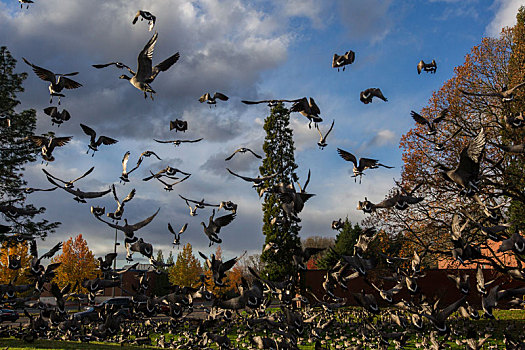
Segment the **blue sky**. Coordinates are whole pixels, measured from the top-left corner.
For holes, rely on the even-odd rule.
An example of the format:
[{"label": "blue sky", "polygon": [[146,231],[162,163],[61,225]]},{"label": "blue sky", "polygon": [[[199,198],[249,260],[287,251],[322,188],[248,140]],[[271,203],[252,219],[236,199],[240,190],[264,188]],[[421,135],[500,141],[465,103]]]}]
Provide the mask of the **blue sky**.
[{"label": "blue sky", "polygon": [[[266,106],[244,106],[241,99],[314,97],[321,110],[323,132],[335,119],[335,127],[324,150],[318,150],[318,131],[308,128],[306,118],[292,113],[299,176],[304,180],[309,168],[313,171],[309,191],[316,194],[302,212],[302,238],[314,235],[333,236],[330,226],[331,220],[347,216],[355,223],[364,217],[356,211],[357,202],[366,196],[373,201],[381,200],[393,184],[392,178],[399,176],[402,165],[398,139],[414,125],[409,112],[423,108],[433,92],[452,76],[454,67],[463,64],[465,54],[485,36],[497,36],[502,26],[514,25],[516,11],[522,1],[441,0],[425,1],[324,1],[308,0],[280,1],[202,0],[128,1],[36,0],[27,10],[14,1],[0,1],[0,43],[7,46],[18,61],[18,71],[29,72],[20,108],[35,108],[38,115],[38,132],[54,131],[58,136],[73,135],[73,141],[55,152],[56,160],[45,168],[62,178],[74,178],[95,165],[95,172],[78,184],[82,190],[101,190],[116,182],[119,195],[123,197],[134,187],[138,194],[126,207],[126,217],[133,223],[147,217],[160,207],[160,213],[150,225],[139,231],[137,235],[167,253],[170,249],[171,238],[166,228],[168,221],[176,228],[188,221],[189,227],[182,240],[193,244],[195,249],[210,252],[199,221],[206,221],[211,213],[207,209],[194,218],[177,194],[217,202],[231,200],[239,204],[238,218],[221,232],[225,256],[257,252],[262,245],[260,200],[248,184],[227,174],[226,167],[243,174],[256,176],[259,163],[247,154],[226,163],[223,159],[239,146],[247,146],[261,154],[264,135],[262,123],[269,110]],[[46,247],[82,232],[97,255],[112,250],[112,231],[93,218],[89,211],[90,205],[101,205],[112,211],[115,204],[110,196],[79,205],[64,192],[34,193],[29,200],[39,206],[47,206],[46,219],[63,223],[56,233],[40,245]],[[154,65],[179,50],[182,58],[169,71],[161,73],[152,85],[157,92],[155,101],[145,100],[141,93],[125,81],[117,79],[122,72],[115,68],[96,70],[89,65],[119,60],[135,67],[138,53],[151,36],[145,23],[130,24],[137,9],[149,10],[156,15],[159,37],[153,58]],[[73,118],[57,129],[42,110],[50,104],[46,83],[38,79],[22,61],[22,56],[37,65],[59,72],[80,71],[76,79],[85,86],[74,91],[67,91],[60,107],[70,111]],[[372,157],[396,168],[368,171],[361,185],[350,178],[351,166],[337,155],[337,146],[362,157]],[[158,183],[140,181],[150,170],[157,171],[168,164],[193,173],[189,180],[167,194]],[[145,149],[155,150],[164,160],[146,159],[128,185],[118,185],[122,155],[129,150],[132,164]],[[102,149],[93,157],[85,155],[88,138],[80,131],[79,122],[91,126],[99,133],[118,139],[119,143]],[[342,73],[331,68],[332,55],[350,50],[356,51],[356,61]],[[197,101],[200,94],[220,91],[230,96],[230,100],[211,109]],[[48,187],[39,161],[27,168],[26,177],[31,187]],[[380,87],[389,102],[377,101],[365,106],[359,100],[359,92],[370,87]],[[203,143],[179,146],[155,144],[152,139],[205,137]],[[416,64],[422,59],[426,62],[435,59],[438,65],[437,74],[416,74]],[[169,131],[168,122],[176,118],[188,120],[190,129],[182,135]],[[120,250],[120,264],[126,254]]]}]

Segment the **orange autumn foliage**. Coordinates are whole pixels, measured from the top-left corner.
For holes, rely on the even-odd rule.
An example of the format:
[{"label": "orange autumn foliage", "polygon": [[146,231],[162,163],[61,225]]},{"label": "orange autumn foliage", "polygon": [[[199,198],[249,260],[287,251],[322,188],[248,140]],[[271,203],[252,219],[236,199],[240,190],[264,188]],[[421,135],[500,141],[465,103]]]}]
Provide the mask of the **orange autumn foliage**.
[{"label": "orange autumn foliage", "polygon": [[[7,244],[3,244],[0,250],[0,284],[6,284],[12,281],[16,276],[16,285],[26,284],[30,282],[27,275],[27,271],[30,267],[30,263],[31,257],[28,252],[28,242],[22,242],[12,246],[8,246]],[[21,256],[21,269],[16,270],[12,270],[8,268],[8,255],[17,255]]]}]

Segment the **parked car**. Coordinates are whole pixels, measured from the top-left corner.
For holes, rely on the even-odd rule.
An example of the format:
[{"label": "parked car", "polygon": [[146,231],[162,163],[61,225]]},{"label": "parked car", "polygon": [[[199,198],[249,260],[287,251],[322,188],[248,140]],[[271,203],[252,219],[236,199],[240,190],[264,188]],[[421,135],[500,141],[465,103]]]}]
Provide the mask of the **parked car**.
[{"label": "parked car", "polygon": [[86,323],[92,322],[98,319],[98,310],[102,309],[106,307],[106,305],[113,305],[114,308],[119,310],[121,315],[126,318],[129,318],[131,315],[131,299],[127,298],[119,297],[121,298],[114,298],[108,299],[97,305],[88,308],[84,311],[78,312],[73,315],[74,318]]},{"label": "parked car", "polygon": [[17,311],[9,309],[0,309],[0,321],[8,321],[15,322],[19,317],[19,315]]}]

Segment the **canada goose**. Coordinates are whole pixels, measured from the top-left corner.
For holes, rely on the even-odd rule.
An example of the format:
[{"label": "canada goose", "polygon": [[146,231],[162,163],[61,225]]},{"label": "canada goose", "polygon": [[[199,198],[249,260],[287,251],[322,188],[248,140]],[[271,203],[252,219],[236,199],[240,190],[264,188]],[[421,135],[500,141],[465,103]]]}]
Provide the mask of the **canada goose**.
[{"label": "canada goose", "polygon": [[492,312],[493,308],[497,306],[500,300],[509,299],[516,296],[521,296],[525,294],[525,288],[519,288],[503,290],[499,291],[500,285],[496,285],[495,287],[491,288],[488,294],[482,296],[482,306],[484,313],[484,317],[493,319],[494,317]]},{"label": "canada goose", "polygon": [[383,93],[382,92],[379,88],[368,88],[360,93],[360,99],[364,104],[368,104],[372,102],[373,97],[376,97],[386,102],[388,101],[388,99],[384,97]]},{"label": "canada goose", "polygon": [[394,295],[398,293],[403,289],[404,285],[403,281],[399,282],[393,287],[389,289],[384,289],[377,287],[374,283],[370,283],[370,284],[374,289],[378,291],[382,299],[388,302],[389,303],[393,303],[393,299]]},{"label": "canada goose", "polygon": [[344,223],[340,217],[339,220],[336,220],[332,221],[331,228],[334,230],[339,230],[343,228],[344,227]]},{"label": "canada goose", "polygon": [[127,151],[124,156],[122,160],[122,166],[123,170],[120,177],[121,182],[129,182],[129,174],[136,170],[140,165],[142,161],[142,157],[139,158],[135,167],[128,171],[127,170],[127,165],[129,158],[130,155],[130,151]]},{"label": "canada goose", "polygon": [[29,4],[35,3],[31,0],[18,0],[20,4],[21,8],[22,9],[23,9],[23,5],[26,4],[26,9],[30,8],[29,7]]},{"label": "canada goose", "polygon": [[160,207],[154,214],[147,218],[141,221],[131,225],[129,225],[127,219],[124,219],[124,225],[114,224],[104,220],[99,216],[95,216],[95,218],[109,226],[123,232],[125,236],[125,240],[126,246],[130,243],[134,243],[136,241],[135,232],[136,231],[142,228],[150,223],[160,211]]},{"label": "canada goose", "polygon": [[216,100],[218,99],[224,101],[228,101],[229,97],[219,92],[215,92],[212,96],[210,93],[206,93],[201,96],[198,100],[198,101],[202,103],[205,102],[211,107],[211,105],[216,105]]},{"label": "canada goose", "polygon": [[69,181],[65,181],[58,178],[49,173],[47,170],[43,169],[42,170],[47,176],[60,182],[64,184],[64,187],[68,188],[72,188],[74,187],[73,183],[85,177],[91,173],[94,169],[94,167],[92,167],[82,175],[79,177],[73,180]]},{"label": "canada goose", "polygon": [[419,74],[423,71],[427,72],[428,73],[429,72],[434,75],[437,69],[437,65],[434,59],[433,61],[432,59],[431,63],[426,64],[422,59],[418,64],[417,67],[418,74]]},{"label": "canada goose", "polygon": [[510,114],[506,114],[504,115],[504,119],[505,123],[511,127],[511,128],[516,129],[523,127],[525,124],[525,119],[523,115],[523,112],[520,112],[516,115]]},{"label": "canada goose", "polygon": [[176,130],[174,131],[180,131],[185,132],[188,128],[188,123],[189,122],[177,119],[174,121],[170,121],[169,125],[170,131],[174,129]]},{"label": "canada goose", "polygon": [[52,103],[53,96],[58,96],[58,103],[60,106],[60,97],[66,97],[61,92],[64,88],[69,89],[74,89],[78,88],[83,85],[71,79],[67,78],[69,76],[74,76],[78,74],[78,72],[69,73],[65,74],[56,74],[48,70],[32,64],[23,57],[24,62],[30,66],[31,66],[36,75],[42,80],[50,82],[49,88],[50,96],[51,96],[50,103]]},{"label": "canada goose", "polygon": [[339,72],[340,67],[343,67],[343,71],[345,70],[345,66],[349,64],[352,64],[355,60],[355,52],[351,50],[349,50],[343,55],[339,55],[335,53],[334,52],[332,63],[332,68],[337,68],[338,72]]},{"label": "canada goose", "polygon": [[195,143],[200,141],[204,139],[202,138],[198,138],[200,139],[190,140],[159,140],[155,139],[153,140],[159,143],[171,143],[175,146],[179,146],[182,143]]},{"label": "canada goose", "polygon": [[102,64],[93,64],[92,66],[95,68],[100,69],[108,67],[112,65],[114,65],[118,68],[121,69],[126,68],[130,73],[134,75],[135,73],[130,67],[121,62],[108,62],[110,63]]},{"label": "canada goose", "polygon": [[[165,186],[164,189],[164,190],[168,191],[168,192],[173,190],[173,186],[174,186],[188,179],[191,175],[188,175],[186,176],[180,180],[176,181],[173,183],[169,184],[161,179],[160,177],[156,177],[157,180]],[[150,172],[152,175],[154,174],[150,171]]]},{"label": "canada goose", "polygon": [[249,148],[241,147],[234,151],[231,155],[224,159],[227,161],[233,158],[233,156],[237,154],[238,153],[244,153],[249,152],[253,154],[256,158],[261,159],[262,159],[262,156],[259,155],[254,152],[250,149]]},{"label": "canada goose", "polygon": [[312,97],[308,99],[305,97],[298,100],[294,103],[290,109],[290,112],[298,112],[304,116],[310,121],[308,125],[310,129],[312,121],[316,127],[318,122],[319,123],[324,120],[318,115],[321,113],[319,108]]},{"label": "canada goose", "polygon": [[151,171],[149,172],[153,174],[150,176],[146,177],[141,180],[146,181],[148,181],[154,178],[160,178],[163,176],[167,177],[167,178],[175,180],[179,178],[173,176],[176,175],[174,174],[180,173],[187,176],[191,175],[191,174],[169,166],[167,166],[167,167],[161,170],[154,174]]},{"label": "canada goose", "polygon": [[435,135],[437,131],[436,128],[437,124],[443,120],[444,120],[448,113],[448,109],[443,109],[441,112],[440,116],[432,120],[432,122],[422,116],[414,111],[411,111],[411,115],[414,120],[419,124],[428,126],[429,130],[426,135],[430,136]]},{"label": "canada goose", "polygon": [[353,176],[356,183],[358,175],[360,178],[360,182],[361,184],[361,179],[364,174],[363,172],[367,169],[375,169],[381,166],[390,169],[394,167],[392,167],[381,164],[378,160],[374,159],[366,158],[360,158],[358,164],[357,158],[352,154],[344,150],[337,148],[337,152],[344,160],[352,162],[354,164],[353,169]]},{"label": "canada goose", "polygon": [[357,303],[361,306],[367,311],[373,314],[379,314],[380,312],[377,302],[373,294],[365,294],[364,290],[360,290],[362,291],[359,293],[352,293],[353,296]]},{"label": "canada goose", "polygon": [[80,203],[86,203],[85,199],[88,199],[99,198],[111,192],[111,189],[99,192],[84,192],[78,189],[74,189],[66,187],[67,186],[62,186],[55,182],[51,177],[47,176],[47,180],[53,184],[54,185],[74,195],[74,200]]},{"label": "canada goose", "polygon": [[218,244],[222,243],[222,239],[218,238],[218,233],[220,233],[220,229],[225,226],[231,223],[235,219],[236,215],[235,213],[231,213],[214,219],[215,209],[213,209],[212,214],[209,218],[208,226],[203,222],[201,222],[202,227],[203,225],[204,232],[210,241],[209,246],[210,246],[214,243],[218,243]]},{"label": "canada goose", "polygon": [[30,267],[29,274],[36,276],[42,274],[45,270],[44,266],[40,264],[42,259],[51,259],[62,247],[62,242],[57,243],[54,247],[44,254],[42,254],[39,258],[36,241],[32,239],[29,246],[30,252],[32,257],[30,263]]},{"label": "canada goose", "polygon": [[115,212],[109,213],[107,213],[107,216],[116,221],[120,220],[122,217],[124,210],[125,203],[133,199],[135,195],[136,191],[135,189],[132,189],[128,195],[121,201],[118,198],[116,192],[115,186],[113,183],[111,187],[114,199],[117,203],[117,210],[116,208]]},{"label": "canada goose", "polygon": [[55,137],[53,135],[49,137],[39,136],[30,136],[30,138],[38,147],[42,147],[41,150],[42,157],[46,162],[50,162],[56,160],[52,154],[53,150],[57,147],[63,146],[69,142],[72,138],[72,136],[66,137]]},{"label": "canada goose", "polygon": [[148,21],[149,29],[150,32],[153,28],[155,24],[156,18],[153,14],[147,11],[139,10],[136,14],[132,22],[133,26],[137,21],[140,16],[141,21],[145,20],[144,19]]},{"label": "canada goose", "polygon": [[442,164],[438,163],[435,167],[442,170],[442,174],[445,179],[454,183],[467,195],[472,194],[478,191],[477,185],[478,181],[480,164],[486,142],[486,137],[483,127],[476,137],[471,140],[467,146],[463,148],[460,154],[459,164],[454,168],[450,168]]},{"label": "canada goose", "polygon": [[175,232],[170,223],[168,223],[168,229],[174,236],[174,240],[172,244],[178,246],[180,245],[180,238],[181,234],[185,232],[188,226],[188,223],[185,223],[179,231],[178,233]]},{"label": "canada goose", "polygon": [[133,253],[130,252],[138,252],[148,258],[151,258],[153,254],[153,248],[151,244],[149,243],[144,242],[143,238],[139,238],[136,242],[127,245],[128,250],[126,258],[127,261],[133,261],[132,257]]},{"label": "canada goose", "polygon": [[445,148],[445,144],[456,137],[463,129],[460,127],[451,135],[445,139],[439,142],[430,139],[418,133],[415,133],[416,136],[425,140],[426,141],[435,145],[434,148],[435,151],[443,151]]},{"label": "canada goose", "polygon": [[111,271],[113,262],[116,258],[118,254],[116,253],[109,253],[104,256],[104,258],[100,257],[97,258],[97,259],[99,263],[99,269],[103,272]]},{"label": "canada goose", "polygon": [[17,270],[21,268],[21,257],[20,255],[12,254],[8,254],[7,259],[8,265],[7,263],[7,268],[13,270]]},{"label": "canada goose", "polygon": [[359,256],[357,257],[363,258],[364,253],[367,251],[369,245],[377,236],[377,232],[375,228],[374,227],[370,227],[363,230],[362,231],[359,235],[357,241],[354,245],[354,255]]},{"label": "canada goose", "polygon": [[505,145],[501,144],[503,145],[496,144],[497,147],[508,153],[517,154],[524,154],[525,152],[525,144]]},{"label": "canada goose", "polygon": [[229,211],[233,212],[231,213],[236,213],[237,208],[238,206],[237,204],[232,202],[233,201],[222,201],[219,203],[219,207],[218,210],[223,209]]},{"label": "canada goose", "polygon": [[142,161],[144,157],[148,157],[148,158],[153,155],[154,156],[159,160],[162,160],[155,152],[147,150],[147,151],[142,152],[139,157],[140,160]]},{"label": "canada goose", "polygon": [[136,88],[144,92],[144,97],[147,98],[148,91],[152,100],[153,100],[153,94],[156,93],[151,87],[150,85],[161,71],[166,71],[174,64],[177,62],[180,56],[178,52],[152,68],[152,58],[155,45],[158,37],[158,33],[155,33],[139,54],[138,59],[138,65],[137,72],[131,77],[124,74],[118,78],[127,80]]},{"label": "canada goose", "polygon": [[48,192],[53,191],[57,189],[57,187],[54,187],[47,189],[32,188],[26,187],[28,188],[24,188],[23,191],[26,194],[30,194],[36,192]]},{"label": "canada goose", "polygon": [[297,252],[293,254],[292,259],[292,260],[298,269],[301,270],[306,271],[307,269],[306,265],[310,259],[312,257],[316,255],[325,250],[327,249],[325,248],[315,248],[311,247],[307,248],[302,248],[301,246],[301,249]]},{"label": "canada goose", "polygon": [[79,124],[86,135],[90,136],[90,142],[88,146],[88,150],[86,153],[86,155],[89,151],[89,149],[93,150],[93,152],[92,156],[94,156],[95,152],[98,151],[98,147],[103,144],[106,145],[111,145],[117,143],[118,141],[112,138],[105,136],[99,136],[97,140],[96,137],[96,131],[91,128],[83,124]]},{"label": "canada goose", "polygon": [[271,175],[262,177],[258,176],[257,178],[246,177],[246,176],[239,175],[227,168],[227,171],[234,176],[238,177],[248,182],[253,182],[253,187],[258,187],[262,186],[264,182],[273,178],[279,174],[275,173]]},{"label": "canada goose", "polygon": [[335,122],[335,120],[334,119],[331,125],[331,126],[324,136],[322,134],[318,126],[316,126],[316,128],[320,136],[320,139],[318,143],[317,143],[320,149],[325,149],[323,148],[327,146],[326,140],[328,136],[332,130]]},{"label": "canada goose", "polygon": [[518,256],[524,255],[525,251],[525,238],[522,237],[519,232],[516,231],[509,239],[503,240],[500,246],[497,251],[498,252],[505,252],[511,250]]},{"label": "canada goose", "polygon": [[196,204],[196,208],[200,209],[204,209],[206,206],[213,207],[219,207],[219,205],[217,204],[212,204],[205,202],[205,201],[204,197],[203,199],[199,201],[186,198],[179,194],[179,197],[184,200],[188,202],[190,202]]},{"label": "canada goose", "polygon": [[463,294],[469,294],[470,290],[470,276],[467,274],[457,275],[447,274],[447,277],[454,282],[459,291]]},{"label": "canada goose", "polygon": [[58,127],[64,122],[69,120],[71,117],[69,113],[66,109],[63,109],[63,111],[59,113],[58,108],[53,106],[54,107],[48,107],[44,109],[44,113],[49,116],[50,116],[52,121],[52,125],[57,124]]},{"label": "canada goose", "polygon": [[291,103],[299,101],[301,99],[292,100],[278,99],[280,100],[274,99],[272,100],[263,100],[253,101],[245,100],[241,100],[242,103],[249,105],[265,103],[267,103],[269,107],[271,107],[275,106],[280,103],[287,102]]},{"label": "canada goose", "polygon": [[416,204],[424,200],[424,197],[417,197],[409,195],[403,195],[399,192],[394,195],[376,204],[369,201],[365,198],[365,202],[359,202],[358,210],[363,210],[363,212],[368,213],[375,212],[379,208],[394,208],[398,210],[403,210],[407,209],[409,205]]},{"label": "canada goose", "polygon": [[246,252],[239,258],[236,257],[229,260],[223,262],[222,258],[217,258],[213,253],[210,258],[209,258],[201,252],[199,250],[199,255],[205,260],[205,264],[212,273],[213,279],[215,286],[221,287],[225,285],[222,280],[226,277],[226,272],[233,268],[236,263],[246,254]]},{"label": "canada goose", "polygon": [[493,92],[479,93],[469,92],[462,89],[458,89],[460,92],[466,95],[473,96],[488,97],[492,96],[501,98],[502,102],[505,103],[513,101],[514,97],[514,91],[524,86],[525,85],[525,81],[516,85],[512,88],[508,89],[505,85],[502,87],[500,91]]},{"label": "canada goose", "polygon": [[439,298],[433,306],[431,314],[425,313],[421,315],[429,319],[436,329],[440,334],[449,334],[450,330],[445,322],[447,318],[461,306],[466,300],[466,295],[455,302],[444,308],[440,310],[438,308]]}]

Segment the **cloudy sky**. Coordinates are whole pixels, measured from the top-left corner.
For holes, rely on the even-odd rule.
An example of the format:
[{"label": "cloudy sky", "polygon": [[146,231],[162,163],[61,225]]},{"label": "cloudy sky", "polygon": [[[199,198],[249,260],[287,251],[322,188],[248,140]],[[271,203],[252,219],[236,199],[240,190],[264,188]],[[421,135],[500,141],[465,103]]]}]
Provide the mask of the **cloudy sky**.
[{"label": "cloudy sky", "polygon": [[[259,162],[249,154],[238,155],[228,162],[223,159],[240,146],[246,146],[261,154],[264,137],[263,122],[270,110],[265,105],[245,106],[241,99],[298,98],[312,95],[320,108],[324,121],[319,128],[326,131],[333,119],[335,126],[324,151],[317,148],[318,134],[300,114],[292,114],[298,173],[303,183],[309,168],[313,172],[308,191],[316,194],[301,213],[303,238],[314,235],[333,236],[330,226],[331,220],[347,216],[355,223],[363,218],[356,210],[357,201],[367,196],[371,201],[381,200],[399,176],[402,165],[399,139],[413,124],[409,111],[421,109],[434,91],[452,76],[454,67],[463,63],[465,54],[485,36],[497,36],[502,27],[514,25],[516,11],[523,1],[509,0],[409,0],[399,1],[377,0],[292,0],[288,1],[238,0],[174,0],[152,1],[130,0],[37,0],[27,9],[14,0],[1,0],[0,5],[0,45],[6,45],[18,62],[17,71],[29,73],[19,109],[35,108],[38,116],[37,133],[53,131],[59,136],[73,136],[72,142],[54,152],[56,160],[44,168],[63,179],[73,179],[95,165],[94,173],[77,184],[80,189],[89,191],[104,190],[115,182],[119,196],[124,197],[134,187],[138,194],[126,206],[125,217],[133,224],[162,209],[153,222],[136,233],[166,254],[171,250],[171,237],[166,227],[169,221],[176,229],[188,221],[189,227],[182,239],[201,251],[211,253],[199,222],[208,220],[211,210],[201,210],[197,217],[190,217],[188,208],[178,195],[215,202],[230,200],[239,204],[237,219],[222,231],[224,256],[259,252],[263,244],[261,202],[249,184],[227,174],[226,167],[245,175],[256,176]],[[48,208],[45,218],[63,223],[56,232],[39,245],[44,248],[82,232],[96,255],[112,252],[114,231],[91,216],[90,205],[106,206],[106,211],[113,211],[115,204],[110,195],[81,205],[63,191],[30,194],[29,202]],[[168,71],[160,73],[152,85],[157,92],[155,100],[145,99],[140,91],[117,77],[123,72],[116,68],[94,69],[91,64],[121,61],[135,69],[137,55],[152,35],[145,22],[130,24],[138,8],[149,11],[157,16],[158,39],[153,58],[154,65],[178,51],[181,59]],[[68,110],[73,118],[58,128],[42,111],[50,105],[47,87],[22,61],[22,57],[39,66],[58,72],[81,72],[75,77],[84,87],[66,92],[60,107]],[[337,146],[362,157],[372,157],[396,168],[368,171],[361,185],[350,178],[351,166],[337,155]],[[156,181],[142,182],[143,177],[168,165],[192,173],[191,178],[168,193]],[[146,158],[127,185],[119,184],[122,156],[129,150],[131,165],[144,150],[154,150],[163,160]],[[80,123],[90,126],[100,133],[120,140],[117,144],[101,148],[94,157],[86,154],[88,138],[81,130]],[[26,168],[26,177],[31,187],[48,187],[40,160]],[[342,73],[330,67],[333,53],[342,54],[349,50],[356,51],[356,61]],[[365,105],[359,101],[359,92],[370,87],[380,87],[388,100]],[[231,99],[212,108],[197,101],[204,92],[222,91]],[[438,65],[437,74],[417,74],[416,65],[422,59],[427,62],[435,59]],[[204,137],[200,143],[175,146],[156,143],[153,139],[190,139]],[[189,130],[183,134],[169,131],[169,120],[188,120]],[[119,265],[124,263],[124,249],[120,246]]]}]

